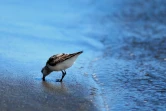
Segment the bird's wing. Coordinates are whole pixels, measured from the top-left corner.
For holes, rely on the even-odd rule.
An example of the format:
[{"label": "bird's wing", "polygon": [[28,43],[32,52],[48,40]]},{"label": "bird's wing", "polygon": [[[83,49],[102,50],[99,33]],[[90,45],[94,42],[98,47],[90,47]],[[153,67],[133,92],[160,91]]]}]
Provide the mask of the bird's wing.
[{"label": "bird's wing", "polygon": [[49,58],[46,64],[48,64],[52,66],[54,66],[59,63],[64,61],[78,54],[81,54],[82,52],[83,51],[71,54],[64,54],[66,53],[58,54],[54,55]]}]

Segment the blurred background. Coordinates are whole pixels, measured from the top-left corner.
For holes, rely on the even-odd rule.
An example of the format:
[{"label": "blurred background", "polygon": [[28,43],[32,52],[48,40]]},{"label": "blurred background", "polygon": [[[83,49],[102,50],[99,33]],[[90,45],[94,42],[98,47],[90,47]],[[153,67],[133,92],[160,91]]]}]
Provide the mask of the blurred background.
[{"label": "blurred background", "polygon": [[[0,73],[1,77],[0,86],[1,105],[1,110],[21,109],[24,110],[55,110],[58,106],[60,111],[61,110],[65,111],[71,108],[68,106],[73,106],[70,110],[87,110],[126,111],[130,110],[135,111],[165,111],[166,109],[166,54],[166,0],[104,0],[100,1],[92,0],[30,0],[26,1],[18,0],[0,0]],[[65,89],[65,93],[54,80],[56,78],[61,76],[59,72],[55,78],[56,73],[47,78],[49,83],[42,83],[40,70],[44,66],[47,59],[52,55],[59,53],[70,53],[83,50],[84,52],[79,58],[75,65],[67,72],[71,74],[67,76],[64,81]],[[71,100],[74,103],[66,102],[60,105],[59,102],[63,97],[66,97],[65,101]],[[50,93],[50,82],[55,89]],[[38,99],[38,98],[48,96],[49,98]],[[49,90],[43,91],[44,86]],[[93,102],[94,96],[97,101]],[[57,94],[58,89],[60,89],[60,93]],[[50,103],[55,102],[55,106]],[[39,97],[34,96],[37,93]],[[37,98],[35,100],[31,99],[35,97]],[[81,98],[80,100],[81,95],[85,95]],[[76,72],[80,74],[75,75]],[[27,95],[26,99],[23,97]],[[79,94],[81,89],[81,94]]]}]

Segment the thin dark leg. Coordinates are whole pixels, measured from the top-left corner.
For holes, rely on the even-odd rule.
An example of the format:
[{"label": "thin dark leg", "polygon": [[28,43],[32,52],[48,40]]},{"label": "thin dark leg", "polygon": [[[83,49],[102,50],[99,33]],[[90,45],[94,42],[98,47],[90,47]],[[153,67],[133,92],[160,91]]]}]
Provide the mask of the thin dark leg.
[{"label": "thin dark leg", "polygon": [[43,74],[42,80],[45,81],[45,76]]},{"label": "thin dark leg", "polygon": [[64,70],[65,75],[66,73],[66,71]]},{"label": "thin dark leg", "polygon": [[62,81],[66,74],[66,73],[65,69],[64,72],[62,69],[61,73],[62,71],[62,78],[61,79],[57,79],[57,82],[62,82]]},{"label": "thin dark leg", "polygon": [[62,70],[62,74],[61,83],[66,74],[66,71],[64,69],[64,73]]}]

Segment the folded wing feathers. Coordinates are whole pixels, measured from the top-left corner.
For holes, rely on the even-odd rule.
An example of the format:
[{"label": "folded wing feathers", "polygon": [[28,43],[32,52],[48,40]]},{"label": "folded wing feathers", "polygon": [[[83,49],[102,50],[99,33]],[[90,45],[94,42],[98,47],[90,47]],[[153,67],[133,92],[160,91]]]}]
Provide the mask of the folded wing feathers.
[{"label": "folded wing feathers", "polygon": [[51,56],[48,60],[46,64],[46,65],[49,64],[49,65],[54,66],[59,63],[64,61],[78,54],[80,54],[84,51],[81,51],[76,53],[70,54],[64,54],[64,53]]}]

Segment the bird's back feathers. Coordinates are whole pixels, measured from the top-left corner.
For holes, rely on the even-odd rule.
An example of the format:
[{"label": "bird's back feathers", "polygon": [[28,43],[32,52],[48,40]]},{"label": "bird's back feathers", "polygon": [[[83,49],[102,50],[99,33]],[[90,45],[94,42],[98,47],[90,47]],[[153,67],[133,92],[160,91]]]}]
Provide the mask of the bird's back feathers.
[{"label": "bird's back feathers", "polygon": [[77,55],[83,53],[83,51],[79,51],[81,52],[78,52],[70,54],[64,54],[66,53],[58,54],[54,55],[50,57],[46,63],[46,66],[48,63],[51,67],[52,66],[58,65],[57,64],[62,62]]}]

